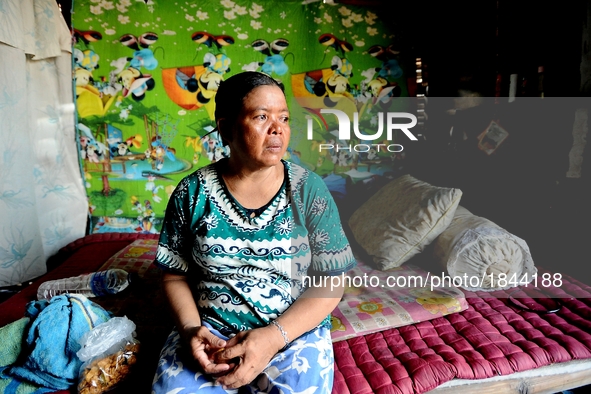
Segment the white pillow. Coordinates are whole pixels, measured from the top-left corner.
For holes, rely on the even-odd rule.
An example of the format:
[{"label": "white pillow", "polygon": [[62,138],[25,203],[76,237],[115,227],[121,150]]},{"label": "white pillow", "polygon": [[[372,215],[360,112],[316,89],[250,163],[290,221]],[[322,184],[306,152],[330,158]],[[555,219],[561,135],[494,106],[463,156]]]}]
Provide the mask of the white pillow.
[{"label": "white pillow", "polygon": [[354,212],[349,221],[349,225],[355,239],[366,252],[372,256],[379,269],[385,270],[398,267],[429,245],[451,222],[462,195],[461,190],[453,188],[445,188],[433,186],[408,175],[404,175],[386,185]]},{"label": "white pillow", "polygon": [[462,278],[461,287],[471,291],[482,291],[504,290],[519,285],[529,283],[537,272],[527,243],[522,239],[508,232],[493,222],[485,218],[474,215],[463,207],[459,205],[450,224],[434,241],[434,256],[441,266],[446,269],[450,277]]}]

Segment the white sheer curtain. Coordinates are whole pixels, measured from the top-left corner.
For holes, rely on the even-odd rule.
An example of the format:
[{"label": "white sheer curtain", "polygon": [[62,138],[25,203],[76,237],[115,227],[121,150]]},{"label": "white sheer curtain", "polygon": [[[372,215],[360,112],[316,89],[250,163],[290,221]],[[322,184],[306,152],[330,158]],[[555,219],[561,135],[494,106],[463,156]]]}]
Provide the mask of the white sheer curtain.
[{"label": "white sheer curtain", "polygon": [[87,214],[87,202],[78,162],[74,127],[75,113],[72,93],[71,38],[66,24],[54,0],[0,0],[0,286],[17,284],[46,273],[46,260],[61,247],[85,234]]}]

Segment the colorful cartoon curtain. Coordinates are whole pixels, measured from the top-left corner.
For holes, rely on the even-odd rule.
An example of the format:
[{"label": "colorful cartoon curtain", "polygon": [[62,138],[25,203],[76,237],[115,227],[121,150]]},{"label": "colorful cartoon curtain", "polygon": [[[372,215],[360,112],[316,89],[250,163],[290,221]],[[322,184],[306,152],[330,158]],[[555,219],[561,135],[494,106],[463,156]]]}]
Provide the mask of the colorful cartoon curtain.
[{"label": "colorful cartoon curtain", "polygon": [[74,125],[74,102],[72,87],[71,36],[55,0],[1,0],[0,5],[0,246],[0,287],[23,283],[46,272],[46,259],[68,243],[84,235],[87,221],[87,201],[80,170]]},{"label": "colorful cartoon curtain", "polygon": [[[378,115],[384,105],[394,99],[411,95],[408,75],[415,59],[405,59],[402,40],[394,25],[384,22],[376,9],[324,4],[319,1],[219,0],[193,1],[119,0],[76,0],[73,7],[74,71],[79,149],[92,218],[92,232],[157,232],[170,194],[183,176],[229,154],[216,133],[208,134],[214,127],[215,94],[220,81],[246,69],[266,72],[284,85],[290,107],[292,135],[286,158],[322,175],[332,191],[344,190],[344,184],[388,173],[402,153],[384,149],[400,137],[396,133],[386,141],[367,138],[374,144],[354,145],[364,141],[355,132],[349,141],[338,133],[337,116],[320,112],[328,107],[344,112],[363,129],[375,131],[382,120]],[[339,150],[336,145],[351,147]]]}]

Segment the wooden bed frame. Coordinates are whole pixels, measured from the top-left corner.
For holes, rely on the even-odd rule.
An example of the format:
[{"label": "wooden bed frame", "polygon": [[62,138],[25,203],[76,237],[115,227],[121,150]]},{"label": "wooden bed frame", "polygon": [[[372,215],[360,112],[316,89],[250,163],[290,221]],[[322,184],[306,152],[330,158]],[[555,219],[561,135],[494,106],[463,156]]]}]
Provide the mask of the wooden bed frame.
[{"label": "wooden bed frame", "polygon": [[543,394],[550,394],[591,384],[591,360],[578,360],[547,366],[513,374],[477,380],[455,379],[445,383],[426,393],[431,394],[454,394],[459,392],[485,394],[495,394],[499,393],[508,394],[532,394],[536,393]]}]

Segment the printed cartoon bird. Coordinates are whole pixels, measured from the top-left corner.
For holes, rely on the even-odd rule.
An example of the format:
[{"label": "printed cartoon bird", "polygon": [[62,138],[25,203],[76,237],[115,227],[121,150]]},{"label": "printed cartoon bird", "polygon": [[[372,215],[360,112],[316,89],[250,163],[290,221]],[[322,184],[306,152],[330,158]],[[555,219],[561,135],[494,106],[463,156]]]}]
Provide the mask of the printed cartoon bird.
[{"label": "printed cartoon bird", "polygon": [[403,72],[398,62],[395,58],[400,52],[395,44],[391,44],[386,47],[379,45],[374,45],[368,49],[367,53],[379,60],[382,61],[382,66],[376,69],[379,77],[385,78],[390,77],[395,78],[399,78],[402,76]]},{"label": "printed cartoon bird", "polygon": [[234,38],[228,35],[220,35],[216,36],[204,31],[199,31],[192,34],[191,37],[194,42],[199,43],[205,44],[210,49],[214,44],[219,50],[223,46],[228,46],[234,44]]},{"label": "printed cartoon bird", "polygon": [[339,39],[332,34],[328,33],[320,35],[318,41],[323,45],[328,46],[334,48],[338,52],[344,55],[345,52],[351,52],[353,49],[353,45],[348,42],[344,40]]},{"label": "printed cartoon bird", "polygon": [[86,31],[76,30],[78,29],[73,29],[73,36],[76,42],[79,40],[83,41],[87,46],[90,42],[95,42],[101,40],[103,35],[99,32],[91,30]]},{"label": "printed cartoon bird", "polygon": [[285,58],[280,53],[286,49],[289,45],[289,41],[283,38],[279,38],[269,43],[262,39],[255,40],[251,45],[255,50],[266,55],[264,62],[259,62],[258,65],[261,66],[261,71],[269,75],[273,73],[281,76],[288,72],[288,67],[285,62]]},{"label": "printed cartoon bird", "polygon": [[125,34],[121,36],[119,40],[123,45],[135,50],[135,51],[139,51],[140,47],[147,48],[158,40],[158,36],[157,33],[151,32],[147,32],[140,35],[141,36],[136,36],[132,34]]},{"label": "printed cartoon bird", "polygon": [[133,146],[136,148],[140,148],[142,143],[143,139],[142,135],[138,134],[135,135],[130,137],[126,139],[125,143],[130,147]]},{"label": "printed cartoon bird", "polygon": [[289,46],[289,41],[283,38],[279,38],[269,43],[262,39],[258,39],[254,41],[251,45],[254,49],[268,56],[271,56],[271,54],[278,54],[284,50]]},{"label": "printed cartoon bird", "polygon": [[391,44],[386,47],[379,45],[374,45],[368,49],[367,53],[376,58],[382,61],[385,61],[396,56],[400,54],[400,51],[395,44]]}]

